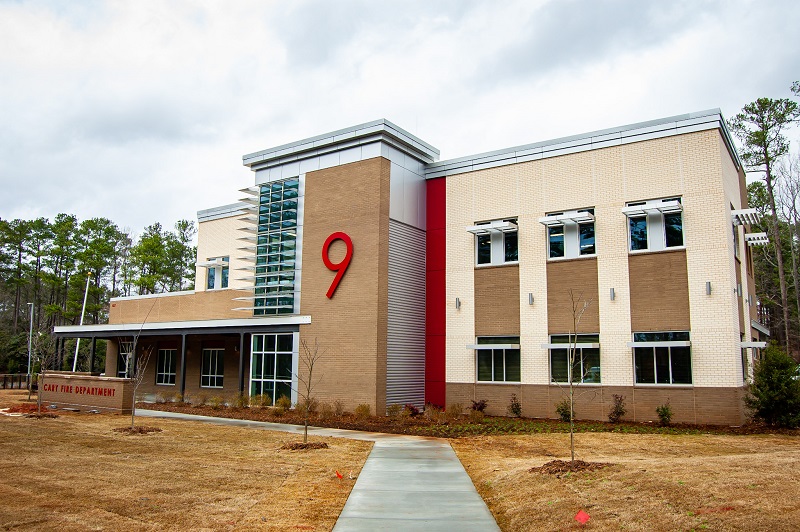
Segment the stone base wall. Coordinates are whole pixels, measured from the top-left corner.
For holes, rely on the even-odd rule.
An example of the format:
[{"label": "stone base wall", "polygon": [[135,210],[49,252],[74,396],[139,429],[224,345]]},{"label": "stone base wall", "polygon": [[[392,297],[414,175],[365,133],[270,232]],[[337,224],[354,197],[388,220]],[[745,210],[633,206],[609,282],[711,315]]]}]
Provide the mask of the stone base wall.
[{"label": "stone base wall", "polygon": [[[672,422],[723,425],[742,425],[747,419],[743,402],[744,388],[722,388],[655,386],[639,387],[584,386],[575,386],[575,414],[577,419],[607,421],[615,393],[624,396],[627,412],[623,420],[640,422],[657,421],[656,407],[669,402],[673,412]],[[488,402],[486,413],[492,415],[506,415],[512,394],[516,394],[522,405],[523,416],[534,418],[557,418],[556,404],[569,396],[569,386],[544,385],[447,383],[446,390],[447,404],[460,403],[467,409],[472,401],[484,399]]]},{"label": "stone base wall", "polygon": [[86,373],[56,372],[47,372],[39,380],[39,391],[43,405],[55,405],[60,408],[76,408],[82,410],[95,410],[127,414],[131,413],[132,403],[132,382],[128,379],[109,377],[103,377]]}]

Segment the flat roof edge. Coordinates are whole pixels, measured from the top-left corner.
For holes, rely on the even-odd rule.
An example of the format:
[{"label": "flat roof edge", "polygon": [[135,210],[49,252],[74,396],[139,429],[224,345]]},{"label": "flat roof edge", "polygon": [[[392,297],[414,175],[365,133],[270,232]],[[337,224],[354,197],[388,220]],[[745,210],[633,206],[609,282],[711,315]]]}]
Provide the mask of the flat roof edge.
[{"label": "flat roof edge", "polygon": [[243,203],[234,203],[230,204],[197,211],[198,222],[210,221],[217,219],[224,218],[241,214],[245,214],[244,209],[248,206]]},{"label": "flat roof edge", "polygon": [[384,118],[361,124],[258,151],[242,156],[243,165],[250,167],[294,155],[301,159],[303,153],[312,152],[322,147],[332,148],[339,144],[352,143],[353,140],[371,137],[379,137],[375,140],[380,140],[380,134],[384,134],[401,143],[409,154],[422,160],[436,161],[440,153],[438,149]]}]

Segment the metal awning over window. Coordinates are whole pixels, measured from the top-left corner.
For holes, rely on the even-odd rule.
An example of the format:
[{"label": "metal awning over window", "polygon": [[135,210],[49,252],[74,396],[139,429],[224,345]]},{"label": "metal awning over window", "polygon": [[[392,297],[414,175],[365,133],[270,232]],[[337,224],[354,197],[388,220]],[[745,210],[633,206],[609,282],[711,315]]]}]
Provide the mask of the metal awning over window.
[{"label": "metal awning over window", "polygon": [[767,344],[767,342],[750,341],[751,342],[741,342],[740,345],[741,348],[766,348]]},{"label": "metal awning over window", "polygon": [[765,245],[769,243],[769,239],[766,232],[759,233],[745,233],[745,240],[749,246],[759,245]]},{"label": "metal awning over window", "polygon": [[591,212],[585,211],[573,211],[565,213],[554,214],[539,218],[539,223],[548,226],[564,225],[566,223],[571,223],[575,224],[595,221],[595,217]]},{"label": "metal awning over window", "polygon": [[641,347],[645,348],[650,347],[688,347],[691,345],[691,341],[633,341],[627,343],[627,347],[634,348]]},{"label": "metal awning over window", "polygon": [[659,213],[664,214],[682,212],[682,205],[680,201],[676,200],[670,200],[668,201],[643,203],[639,205],[630,205],[622,208],[622,213],[628,217],[635,216],[643,216],[649,214],[655,214]]},{"label": "metal awning over window", "polygon": [[206,261],[198,261],[196,264],[197,267],[213,268],[217,267],[228,266],[230,262],[224,261],[220,258],[212,260]]},{"label": "metal awning over window", "polygon": [[470,344],[465,347],[470,350],[485,349],[520,349],[520,344]]},{"label": "metal awning over window", "polygon": [[766,336],[770,336],[771,334],[769,330],[769,329],[759,322],[755,320],[751,320],[751,327],[766,335]]},{"label": "metal awning over window", "polygon": [[600,343],[595,343],[580,342],[576,343],[551,343],[541,344],[542,349],[569,349],[573,347],[577,349],[600,349]]},{"label": "metal awning over window", "polygon": [[753,208],[749,209],[733,210],[731,214],[734,225],[750,225],[758,223],[761,219],[761,215],[757,211],[756,209]]},{"label": "metal awning over window", "polygon": [[515,222],[507,221],[493,221],[491,222],[467,227],[467,231],[476,235],[486,235],[494,233],[503,233],[514,232],[518,230],[518,226]]}]

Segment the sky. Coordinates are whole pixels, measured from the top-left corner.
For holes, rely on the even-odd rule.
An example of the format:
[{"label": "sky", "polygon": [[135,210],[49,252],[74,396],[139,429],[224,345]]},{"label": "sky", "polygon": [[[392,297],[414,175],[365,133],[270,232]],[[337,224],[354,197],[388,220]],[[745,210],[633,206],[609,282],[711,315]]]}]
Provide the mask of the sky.
[{"label": "sky", "polygon": [[[196,220],[196,211],[237,201],[255,176],[242,162],[242,155],[383,117],[440,149],[441,160],[716,107],[729,119],[757,97],[789,98],[791,82],[800,79],[800,3],[795,0],[721,1],[622,0],[262,1],[92,1],[0,1],[0,219],[52,217],[63,211],[81,218],[106,217],[135,234],[156,221],[169,228],[179,219]],[[791,132],[790,141],[800,144],[800,133]]]}]

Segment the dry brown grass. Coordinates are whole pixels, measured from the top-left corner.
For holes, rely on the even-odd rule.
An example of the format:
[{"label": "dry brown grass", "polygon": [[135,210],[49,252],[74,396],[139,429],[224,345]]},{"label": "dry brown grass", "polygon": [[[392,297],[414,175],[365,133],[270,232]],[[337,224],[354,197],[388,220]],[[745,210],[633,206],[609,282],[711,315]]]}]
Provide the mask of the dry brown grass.
[{"label": "dry brown grass", "polygon": [[[40,419],[0,416],[0,529],[29,530],[56,529],[60,532],[93,529],[118,530],[229,530],[331,530],[355,481],[337,478],[336,471],[359,473],[372,443],[332,438],[313,438],[328,443],[329,449],[298,451],[280,450],[282,445],[298,440],[296,435],[148,418],[138,422],[161,428],[162,432],[131,436],[112,431],[129,423],[129,416],[62,413],[58,419]],[[6,392],[0,392],[0,409],[20,399]]]},{"label": "dry brown grass", "polygon": [[452,445],[503,530],[560,530],[580,527],[573,517],[582,508],[592,516],[585,528],[639,530],[688,530],[708,528],[715,530],[794,530],[800,521],[800,470],[797,466],[800,455],[800,439],[791,436],[665,435],[630,435],[602,433],[576,436],[576,459],[615,464],[601,470],[556,476],[527,471],[555,459],[569,457],[569,436],[562,434],[480,437],[451,440]]}]

